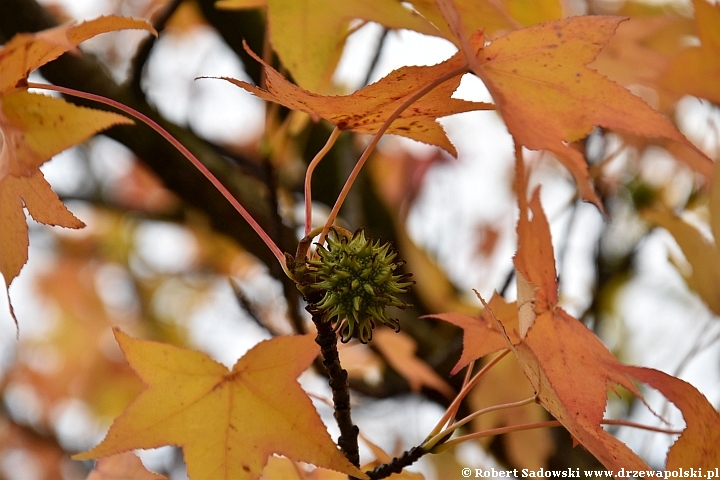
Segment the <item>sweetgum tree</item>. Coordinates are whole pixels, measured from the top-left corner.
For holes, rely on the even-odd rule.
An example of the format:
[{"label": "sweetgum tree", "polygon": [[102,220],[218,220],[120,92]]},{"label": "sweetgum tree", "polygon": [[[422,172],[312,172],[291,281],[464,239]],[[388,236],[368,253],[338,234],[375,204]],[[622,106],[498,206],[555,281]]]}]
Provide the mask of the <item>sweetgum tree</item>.
[{"label": "sweetgum tree", "polygon": [[[143,459],[162,475],[201,478],[421,478],[406,469],[419,460],[427,477],[462,478],[462,467],[566,471],[715,469],[720,463],[720,419],[717,404],[717,316],[720,312],[720,191],[717,187],[720,8],[704,0],[672,3],[448,0],[333,2],[270,0],[183,0],[95,3],[101,14],[78,23],[67,5],[5,0],[0,5],[0,271],[8,288],[0,467],[6,478],[161,478],[147,471],[132,450],[171,447]],[[450,52],[434,65],[405,65],[383,72],[382,55],[409,31],[413,49],[430,37]],[[358,87],[348,87],[337,73],[340,58],[367,52]],[[233,110],[257,123],[220,132],[218,118]],[[243,69],[230,76],[210,61],[220,51]],[[211,39],[199,66],[170,58],[202,48]],[[375,41],[346,52],[347,41],[376,32]],[[390,399],[380,427],[368,420],[381,401]],[[263,115],[246,113],[251,98],[264,104]],[[218,103],[210,102],[213,90],[230,87]],[[177,78],[187,78],[186,90],[170,90]],[[47,161],[74,146],[62,159]]]}]

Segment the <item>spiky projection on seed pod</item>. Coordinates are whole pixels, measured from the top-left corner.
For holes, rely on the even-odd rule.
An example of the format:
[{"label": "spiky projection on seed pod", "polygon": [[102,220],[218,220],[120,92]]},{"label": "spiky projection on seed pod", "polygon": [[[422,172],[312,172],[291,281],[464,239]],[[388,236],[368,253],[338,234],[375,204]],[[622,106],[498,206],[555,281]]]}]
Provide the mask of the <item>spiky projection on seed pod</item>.
[{"label": "spiky projection on seed pod", "polygon": [[398,299],[395,294],[406,293],[413,281],[406,281],[411,274],[395,275],[394,273],[404,262],[400,260],[395,261],[397,254],[390,243],[371,242],[366,239],[363,231],[359,230],[351,235],[347,231],[333,230],[333,235],[328,236],[327,247],[318,246],[319,259],[307,261],[308,269],[313,272],[314,281],[308,285],[312,290],[324,292],[322,300],[316,304],[316,308],[323,313],[324,320],[335,323],[334,328],[340,331],[342,343],[356,336],[363,344],[372,339],[372,330],[377,322],[390,326],[399,332],[399,322],[386,314],[386,307],[393,306],[404,309],[410,305]]}]

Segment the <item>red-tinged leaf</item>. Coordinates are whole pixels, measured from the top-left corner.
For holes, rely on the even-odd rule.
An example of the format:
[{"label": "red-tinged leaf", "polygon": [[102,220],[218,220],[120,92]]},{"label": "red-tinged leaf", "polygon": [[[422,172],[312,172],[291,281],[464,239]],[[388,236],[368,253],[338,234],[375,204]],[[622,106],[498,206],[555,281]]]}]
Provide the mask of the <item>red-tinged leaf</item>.
[{"label": "red-tinged leaf", "polygon": [[418,392],[424,387],[434,389],[450,400],[455,394],[454,389],[423,361],[414,355],[418,344],[409,336],[401,332],[395,332],[386,328],[377,330],[374,335],[373,342],[391,367],[406,379],[412,391]]},{"label": "red-tinged leaf", "polygon": [[[391,114],[411,96],[419,90],[441,76],[463,67],[464,61],[459,54],[435,66],[402,67],[375,83],[347,96],[325,96],[309,92],[289,82],[279,73],[256,56],[254,57],[265,66],[267,91],[244,82],[228,78],[224,79],[266,100],[328,120],[342,129],[371,134],[376,133]],[[447,137],[442,127],[437,121],[439,117],[476,110],[494,109],[492,105],[482,102],[473,102],[450,98],[460,83],[460,75],[444,82],[404,111],[388,128],[387,133],[399,135],[440,147],[456,156],[457,152]]]},{"label": "red-tinged leaf", "polygon": [[558,307],[554,312],[546,312],[538,316],[525,338],[512,346],[521,367],[537,393],[539,402],[589,451],[608,469],[616,471],[620,468],[644,470],[650,469],[636,454],[623,443],[603,429],[601,425],[606,404],[608,390],[619,384],[639,396],[639,392],[630,379],[617,368],[620,364],[595,334],[580,322]]},{"label": "red-tinged leaf", "polygon": [[106,16],[100,18],[75,25],[68,24],[33,34],[19,34],[15,36],[0,49],[0,92],[4,92],[15,87],[28,76],[31,71],[57,58],[64,53],[71,50],[84,41],[102,33],[125,29],[143,29],[157,35],[156,31],[146,21],[114,16]]},{"label": "red-tinged leaf", "polygon": [[[644,470],[649,468],[632,450],[601,427],[607,400],[607,392],[617,384],[640,396],[630,377],[617,368],[620,364],[597,336],[584,325],[550,300],[557,297],[554,272],[554,257],[548,223],[539,201],[539,190],[536,190],[530,202],[520,201],[522,227],[518,228],[519,244],[526,247],[519,257],[533,253],[538,256],[533,261],[546,267],[529,269],[527,275],[540,284],[527,283],[534,296],[525,291],[534,321],[528,328],[525,336],[518,341],[511,339],[509,333],[515,324],[495,315],[505,332],[522,369],[537,393],[539,402],[588,450],[609,470],[616,471],[620,468]],[[518,303],[518,315],[524,314],[523,305]],[[532,214],[532,221],[527,220]]]},{"label": "red-tinged leaf", "polygon": [[177,445],[183,448],[188,475],[191,479],[210,478],[221,480],[257,479],[270,455],[274,453],[361,478],[367,478],[345,458],[330,437],[307,395],[296,381],[297,376],[309,366],[320,352],[311,335],[275,338],[256,345],[229,370],[202,353],[163,344],[131,338],[116,329],[115,336],[128,361],[147,387],[113,423],[105,439],[92,450],[75,456],[79,460],[101,457],[133,449]]},{"label": "red-tinged leaf", "polygon": [[98,460],[93,470],[91,471],[86,480],[168,480],[168,477],[148,471],[137,456],[131,452],[126,452]]},{"label": "red-tinged leaf", "polygon": [[589,176],[586,162],[581,153],[567,145],[584,137],[596,126],[645,137],[669,139],[695,151],[711,161],[695,147],[662,115],[648,106],[642,99],[587,66],[609,40],[622,19],[615,17],[589,16],[560,19],[511,33],[494,41],[485,48],[483,35],[474,35],[469,41],[477,52],[477,59],[480,66],[473,71],[482,79],[489,90],[510,132],[518,143],[530,149],[551,151],[568,168],[574,177],[582,198],[600,205]]},{"label": "red-tinged leaf", "polygon": [[653,369],[621,365],[615,368],[645,383],[658,390],[681,410],[686,426],[679,438],[669,449],[666,464],[666,471],[676,471],[680,468],[702,468],[707,471],[717,468],[720,463],[720,414],[696,388],[684,381],[660,371]]},{"label": "red-tinged leaf", "polygon": [[690,47],[677,55],[672,61],[661,81],[662,86],[679,96],[688,94],[707,99],[716,105],[720,104],[720,59],[720,5],[712,4],[705,0],[693,0],[697,30],[701,45]]},{"label": "red-tinged leaf", "polygon": [[463,350],[460,359],[449,374],[454,375],[473,361],[477,360],[487,355],[508,347],[508,343],[503,333],[499,328],[496,320],[492,319],[492,314],[502,320],[507,335],[515,343],[519,341],[517,321],[517,306],[515,302],[506,303],[496,292],[489,302],[490,310],[486,309],[480,317],[461,313],[450,313],[434,314],[427,316],[445,321],[463,329]]},{"label": "red-tinged leaf", "polygon": [[8,286],[19,273],[22,267],[27,262],[28,237],[26,220],[23,211],[23,205],[35,220],[44,224],[74,228],[82,228],[85,224],[77,219],[64,205],[44,178],[43,173],[38,170],[31,176],[17,176],[8,175],[0,181],[0,217],[2,224],[0,231],[0,270]]}]

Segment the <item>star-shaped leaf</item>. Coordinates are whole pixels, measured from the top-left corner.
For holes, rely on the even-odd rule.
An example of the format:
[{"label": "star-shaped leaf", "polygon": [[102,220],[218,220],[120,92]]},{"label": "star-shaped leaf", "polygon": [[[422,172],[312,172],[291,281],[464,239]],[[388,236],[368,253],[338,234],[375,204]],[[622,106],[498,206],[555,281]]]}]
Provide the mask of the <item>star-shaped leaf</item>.
[{"label": "star-shaped leaf", "polygon": [[[538,188],[529,202],[521,202],[518,236],[520,246],[515,261],[518,278],[522,274],[520,270],[530,262],[528,256],[537,255],[533,263],[547,267],[525,271],[527,285],[523,287],[518,281],[518,298],[525,297],[518,301],[518,317],[525,334],[515,341],[509,334],[515,323],[496,316],[506,333],[508,341],[522,369],[537,393],[539,402],[582,444],[608,469],[616,471],[621,467],[645,470],[647,466],[632,450],[601,427],[609,389],[618,384],[639,396],[639,392],[630,378],[614,367],[620,364],[594,333],[558,306],[554,262],[549,226],[540,202]],[[523,325],[523,315],[529,315],[533,321]],[[525,192],[524,182],[520,181],[518,192]]]},{"label": "star-shaped leaf", "polygon": [[[289,82],[282,75],[253,54],[255,58],[265,66],[267,91],[245,82],[229,78],[225,79],[263,99],[328,120],[344,130],[351,130],[358,133],[376,133],[387,119],[412,95],[436,79],[463,67],[465,60],[458,54],[438,65],[403,67],[394,71],[382,79],[350,95],[344,96],[325,96],[309,92]],[[450,98],[461,82],[459,75],[444,82],[406,109],[388,128],[387,132],[441,147],[456,157],[457,153],[436,118],[463,112],[493,109],[493,105],[482,102],[474,102]]]},{"label": "star-shaped leaf", "polygon": [[622,18],[616,17],[588,16],[559,19],[517,31],[497,39],[485,48],[483,34],[476,34],[469,41],[477,53],[477,66],[473,70],[484,82],[491,94],[510,132],[519,144],[533,150],[545,150],[554,153],[573,175],[583,199],[600,204],[589,177],[587,165],[583,155],[568,144],[584,137],[596,126],[644,137],[669,139],[702,155],[706,161],[711,161],[695,147],[662,115],[653,109],[640,98],[587,66],[610,39]]},{"label": "star-shaped leaf", "polygon": [[96,458],[134,449],[174,445],[182,446],[189,476],[193,479],[207,478],[230,480],[255,479],[259,477],[270,455],[274,453],[365,479],[365,475],[347,461],[330,437],[307,395],[296,381],[297,376],[309,366],[320,352],[311,335],[275,338],[256,345],[229,370],[203,353],[130,337],[116,329],[115,336],[128,361],[147,387],[113,423],[105,439],[91,451],[73,457],[77,459]]}]

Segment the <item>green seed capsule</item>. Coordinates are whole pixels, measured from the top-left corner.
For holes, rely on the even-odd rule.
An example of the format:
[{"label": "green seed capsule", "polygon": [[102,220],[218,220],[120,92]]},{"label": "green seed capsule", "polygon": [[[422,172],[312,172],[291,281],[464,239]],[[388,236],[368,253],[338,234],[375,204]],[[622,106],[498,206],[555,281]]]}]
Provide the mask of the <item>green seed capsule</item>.
[{"label": "green seed capsule", "polygon": [[357,337],[363,344],[372,339],[372,330],[377,322],[390,326],[397,331],[399,327],[398,321],[389,317],[384,309],[389,306],[404,308],[411,306],[394,296],[399,293],[406,293],[413,282],[407,280],[410,274],[395,275],[394,273],[404,262],[394,261],[397,255],[389,243],[381,245],[367,240],[362,229],[351,235],[341,230],[333,230],[333,235],[327,237],[327,247],[318,246],[319,260],[307,260],[304,276],[308,281],[305,285],[309,290],[323,293],[322,300],[315,305],[323,315],[323,320],[333,323],[335,329],[339,331],[343,342],[349,341],[353,337]]}]

